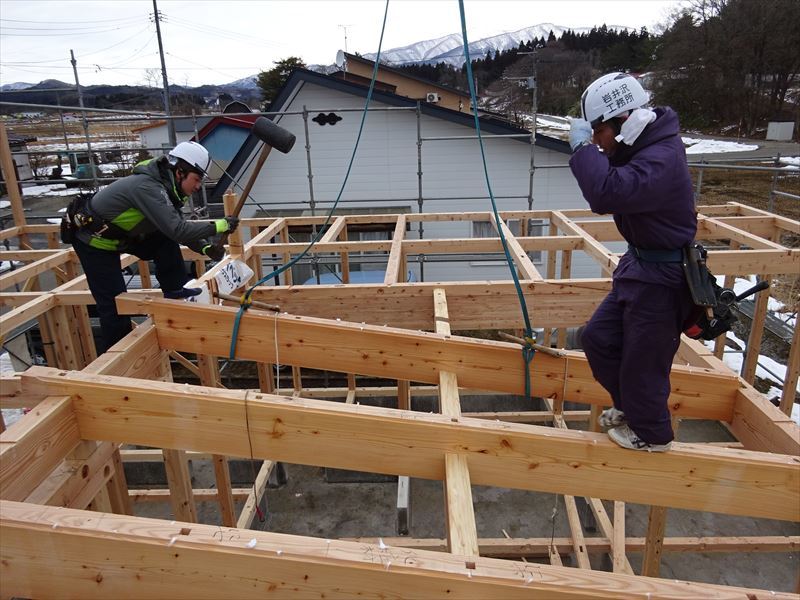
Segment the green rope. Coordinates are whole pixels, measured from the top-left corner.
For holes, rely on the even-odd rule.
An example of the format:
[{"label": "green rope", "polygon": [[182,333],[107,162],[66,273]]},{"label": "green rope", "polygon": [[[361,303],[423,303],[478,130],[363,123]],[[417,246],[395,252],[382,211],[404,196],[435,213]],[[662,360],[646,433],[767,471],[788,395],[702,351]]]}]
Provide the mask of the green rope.
[{"label": "green rope", "polygon": [[383,39],[388,12],[389,0],[386,0],[382,26],[377,54],[375,59],[373,71],[363,112],[357,136],[346,173],[335,201],[327,215],[325,221],[307,247],[296,257],[259,280],[248,289],[242,297],[239,309],[235,318],[231,339],[229,360],[234,360],[236,347],[243,314],[251,306],[251,296],[254,289],[269,279],[277,276],[289,269],[308,253],[323,235],[342,196],[352,168],[363,130],[368,110],[372,97],[379,66]]},{"label": "green rope", "polygon": [[[463,0],[459,0],[459,6],[465,62],[473,112],[475,127],[477,134],[483,166],[484,175],[495,219],[496,225],[509,268],[516,288],[525,325],[525,338],[526,342],[522,350],[525,372],[525,397],[529,399],[531,395],[530,384],[530,364],[535,354],[535,350],[532,345],[534,337],[523,292],[516,271],[501,225],[501,221],[491,186],[478,115],[478,108],[473,73],[469,53],[464,4]],[[530,143],[536,143],[534,138]]]}]

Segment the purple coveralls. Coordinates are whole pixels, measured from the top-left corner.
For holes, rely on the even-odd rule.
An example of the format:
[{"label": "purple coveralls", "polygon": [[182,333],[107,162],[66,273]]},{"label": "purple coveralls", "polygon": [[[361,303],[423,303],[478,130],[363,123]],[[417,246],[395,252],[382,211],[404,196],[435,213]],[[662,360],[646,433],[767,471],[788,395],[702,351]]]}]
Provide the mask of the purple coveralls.
[{"label": "purple coveralls", "polygon": [[[593,314],[582,335],[582,345],[595,378],[609,392],[615,407],[623,411],[631,428],[644,442],[663,445],[673,439],[668,402],[671,364],[678,347],[683,324],[694,307],[680,263],[648,262],[635,257],[629,250],[621,259],[613,275],[612,290]],[[697,226],[692,186],[676,114],[671,108],[656,108],[657,119],[646,127],[633,146],[621,144],[610,158],[593,145],[585,145],[571,157],[570,166],[584,197],[595,214],[612,214],[619,231],[630,245],[647,250],[677,250],[693,242]]]}]

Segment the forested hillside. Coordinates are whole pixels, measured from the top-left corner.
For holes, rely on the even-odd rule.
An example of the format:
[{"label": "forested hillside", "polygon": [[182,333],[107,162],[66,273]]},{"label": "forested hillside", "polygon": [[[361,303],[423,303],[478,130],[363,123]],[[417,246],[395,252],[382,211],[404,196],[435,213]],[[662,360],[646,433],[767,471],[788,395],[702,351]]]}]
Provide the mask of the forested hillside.
[{"label": "forested hillside", "polygon": [[[610,30],[604,25],[580,34],[569,31],[557,38],[552,32],[548,39],[534,39],[506,51],[492,53],[472,62],[482,108],[503,114],[519,124],[525,124],[532,107],[532,94],[527,79],[536,75],[538,112],[562,115],[579,115],[579,96],[588,83],[602,73],[616,70],[644,74],[643,82],[653,93],[655,103],[671,105],[680,112],[685,126],[714,130],[735,128],[740,135],[753,135],[770,120],[798,120],[797,89],[800,85],[800,3],[796,0],[696,0],[676,16],[660,36],[647,31]],[[441,63],[436,65],[412,65],[399,67],[415,75],[463,90],[467,89],[465,70]]]}]

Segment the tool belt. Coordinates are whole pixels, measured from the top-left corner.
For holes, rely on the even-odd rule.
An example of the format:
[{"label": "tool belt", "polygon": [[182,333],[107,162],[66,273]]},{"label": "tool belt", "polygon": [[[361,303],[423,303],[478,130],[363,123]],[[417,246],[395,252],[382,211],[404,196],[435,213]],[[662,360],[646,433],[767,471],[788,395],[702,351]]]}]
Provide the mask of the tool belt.
[{"label": "tool belt", "polygon": [[61,242],[69,245],[75,241],[77,230],[85,230],[93,236],[114,240],[126,239],[130,236],[124,229],[96,215],[91,207],[91,200],[94,196],[79,195],[70,202],[62,218],[60,228]]},{"label": "tool belt", "polygon": [[668,250],[662,250],[644,249],[628,244],[629,251],[637,258],[646,262],[667,263],[679,263],[683,262],[684,254],[682,249]]}]

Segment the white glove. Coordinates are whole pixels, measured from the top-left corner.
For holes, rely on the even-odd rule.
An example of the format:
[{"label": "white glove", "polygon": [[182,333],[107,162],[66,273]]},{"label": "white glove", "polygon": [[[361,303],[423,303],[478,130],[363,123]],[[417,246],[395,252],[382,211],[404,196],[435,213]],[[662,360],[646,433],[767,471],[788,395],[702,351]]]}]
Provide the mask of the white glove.
[{"label": "white glove", "polygon": [[624,121],[621,127],[620,134],[615,137],[616,141],[631,146],[633,145],[647,125],[656,120],[657,116],[655,112],[648,108],[639,108],[632,111],[628,118]]},{"label": "white glove", "polygon": [[570,146],[573,152],[582,146],[589,143],[593,133],[590,125],[585,119],[572,119],[570,124],[569,141]]}]

